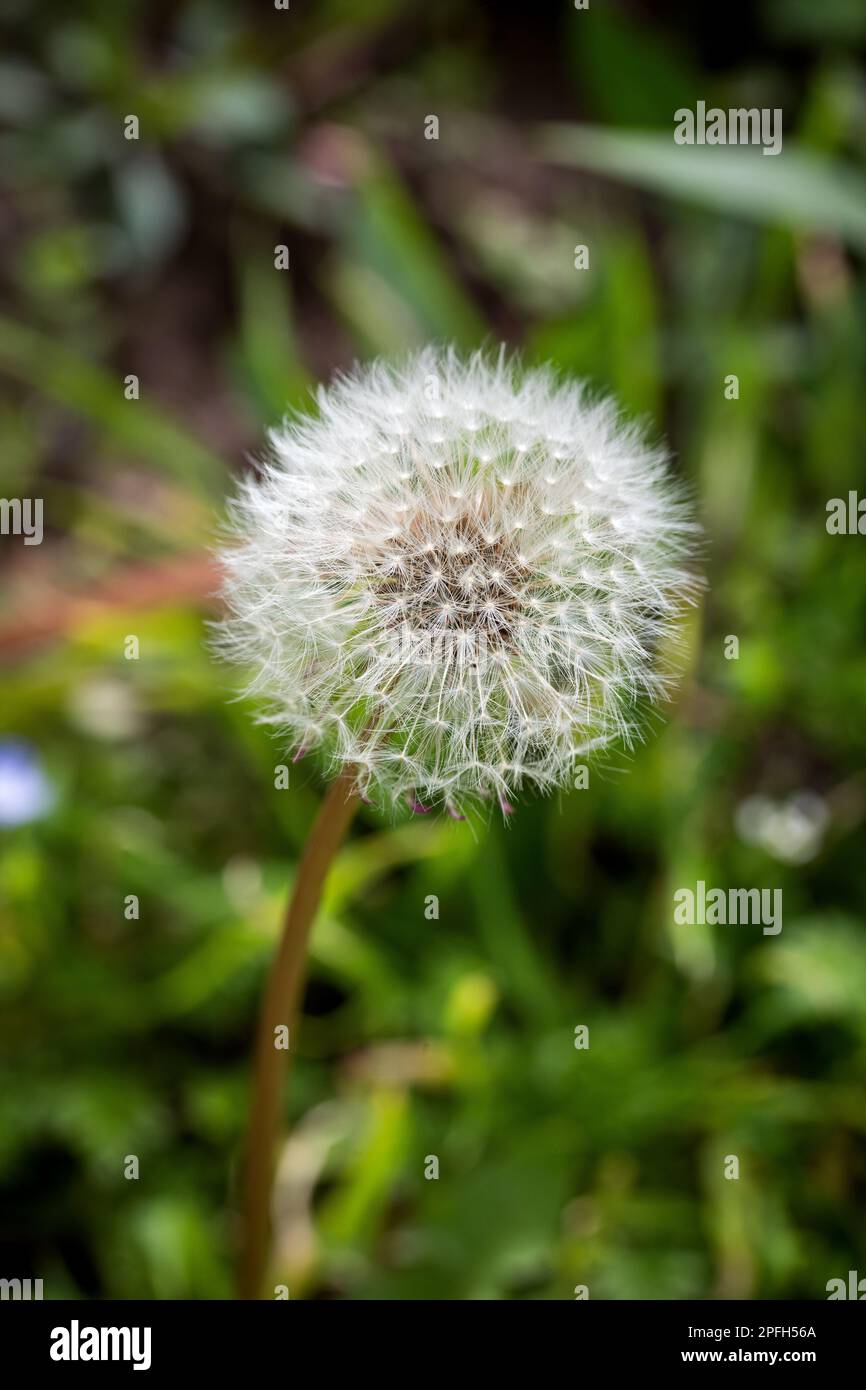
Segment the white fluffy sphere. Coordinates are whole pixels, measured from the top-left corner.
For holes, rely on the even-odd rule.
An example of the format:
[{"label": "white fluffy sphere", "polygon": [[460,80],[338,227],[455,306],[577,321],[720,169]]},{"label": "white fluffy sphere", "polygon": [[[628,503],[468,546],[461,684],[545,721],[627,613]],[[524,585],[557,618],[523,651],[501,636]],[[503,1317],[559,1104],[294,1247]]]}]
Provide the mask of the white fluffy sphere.
[{"label": "white fluffy sphere", "polygon": [[293,418],[271,434],[271,452],[259,476],[244,482],[232,506],[232,540],[223,555],[227,616],[221,627],[222,650],[253,673],[248,686],[296,756],[319,748],[334,771],[353,765],[359,792],[375,802],[407,802],[419,811],[440,804],[456,817],[478,798],[494,798],[507,810],[521,789],[567,785],[587,752],[638,733],[640,707],[665,693],[656,650],[696,586],[686,566],[697,529],[662,448],[648,445],[638,427],[623,421],[612,401],[592,399],[582,383],[560,382],[549,368],[525,371],[504,356],[460,358],[453,350],[425,349],[397,368],[376,362],[318,392],[318,416]]}]

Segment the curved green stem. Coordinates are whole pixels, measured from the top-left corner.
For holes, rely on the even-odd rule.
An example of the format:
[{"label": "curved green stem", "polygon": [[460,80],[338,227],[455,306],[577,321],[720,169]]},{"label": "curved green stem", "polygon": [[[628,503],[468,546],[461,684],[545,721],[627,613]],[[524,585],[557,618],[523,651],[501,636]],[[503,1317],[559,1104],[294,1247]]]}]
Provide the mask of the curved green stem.
[{"label": "curved green stem", "polygon": [[285,1025],[291,1030],[304,972],[307,943],[328,870],[357,807],[353,773],[349,769],[334,781],[322,804],[302,856],[276,956],[271,967],[258,1024],[244,1169],[238,1295],[241,1299],[259,1299],[270,1253],[270,1212],[277,1131],[290,1053],[276,1046],[277,1029]]}]

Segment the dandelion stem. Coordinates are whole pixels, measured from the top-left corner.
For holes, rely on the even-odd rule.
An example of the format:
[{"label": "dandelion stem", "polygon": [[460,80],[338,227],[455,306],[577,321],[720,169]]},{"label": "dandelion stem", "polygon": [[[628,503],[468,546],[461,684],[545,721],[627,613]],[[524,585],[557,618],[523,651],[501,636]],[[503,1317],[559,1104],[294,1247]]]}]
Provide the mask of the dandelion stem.
[{"label": "dandelion stem", "polygon": [[281,1025],[292,1026],[303,977],[307,942],[329,867],[360,801],[353,789],[353,771],[347,768],[332,784],[322,804],[303,853],[285,919],[282,935],[269,975],[258,1024],[244,1169],[238,1295],[242,1299],[259,1299],[270,1251],[270,1208],[277,1132],[290,1051],[276,1046],[277,1030]]}]

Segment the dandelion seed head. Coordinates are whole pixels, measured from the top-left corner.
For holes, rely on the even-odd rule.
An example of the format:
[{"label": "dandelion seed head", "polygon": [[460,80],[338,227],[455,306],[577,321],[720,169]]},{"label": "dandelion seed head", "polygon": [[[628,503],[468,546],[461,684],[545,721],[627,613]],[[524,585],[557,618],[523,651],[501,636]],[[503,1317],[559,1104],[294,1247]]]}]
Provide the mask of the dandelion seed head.
[{"label": "dandelion seed head", "polygon": [[698,529],[663,448],[650,444],[609,399],[593,398],[584,383],[561,382],[550,368],[523,371],[512,359],[429,348],[396,367],[376,362],[318,392],[318,415],[292,418],[270,434],[270,452],[258,476],[245,480],[230,507],[230,539],[222,555],[227,615],[219,629],[220,650],[251,673],[247,689],[294,754],[320,749],[333,771],[352,764],[365,800],[426,810],[438,805],[458,819],[478,799],[510,809],[521,792],[571,784],[575,763],[617,740],[633,743],[641,731],[640,709],[664,696],[667,682],[657,669],[657,653],[698,588],[689,564]]}]

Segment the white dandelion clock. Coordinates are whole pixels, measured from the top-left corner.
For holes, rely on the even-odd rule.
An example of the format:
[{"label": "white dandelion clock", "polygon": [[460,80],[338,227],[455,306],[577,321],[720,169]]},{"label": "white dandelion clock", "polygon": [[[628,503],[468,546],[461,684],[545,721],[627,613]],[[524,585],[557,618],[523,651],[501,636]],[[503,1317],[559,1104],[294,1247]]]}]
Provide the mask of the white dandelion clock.
[{"label": "white dandelion clock", "polygon": [[656,654],[695,586],[687,564],[697,528],[662,448],[648,444],[610,400],[593,400],[582,384],[560,383],[549,368],[521,372],[512,361],[427,349],[397,368],[375,363],[319,392],[319,417],[294,419],[272,434],[270,456],[260,476],[244,484],[233,506],[233,544],[223,556],[228,616],[222,629],[222,648],[252,673],[249,687],[296,757],[319,748],[333,770],[352,767],[358,794],[377,803],[408,803],[418,811],[440,805],[457,817],[481,797],[508,809],[521,792],[570,784],[576,763],[615,740],[634,741],[643,708],[666,693]]},{"label": "white dandelion clock", "polygon": [[522,373],[512,361],[429,349],[397,369],[376,363],[319,392],[317,417],[294,418],[272,434],[270,456],[259,475],[244,483],[232,506],[232,539],[223,556],[227,616],[220,626],[221,649],[251,673],[248,688],[296,758],[318,749],[335,775],[302,856],[260,1017],[245,1167],[239,1293],[260,1297],[268,1262],[273,1157],[287,1053],[274,1045],[295,1014],[307,937],[329,865],[360,798],[425,811],[439,805],[459,819],[473,803],[499,804],[506,814],[521,791],[570,784],[577,763],[591,751],[638,735],[640,710],[664,694],[658,651],[696,587],[687,567],[697,528],[661,448],[651,446],[608,400],[593,400],[582,385],[560,383],[549,368]]}]

